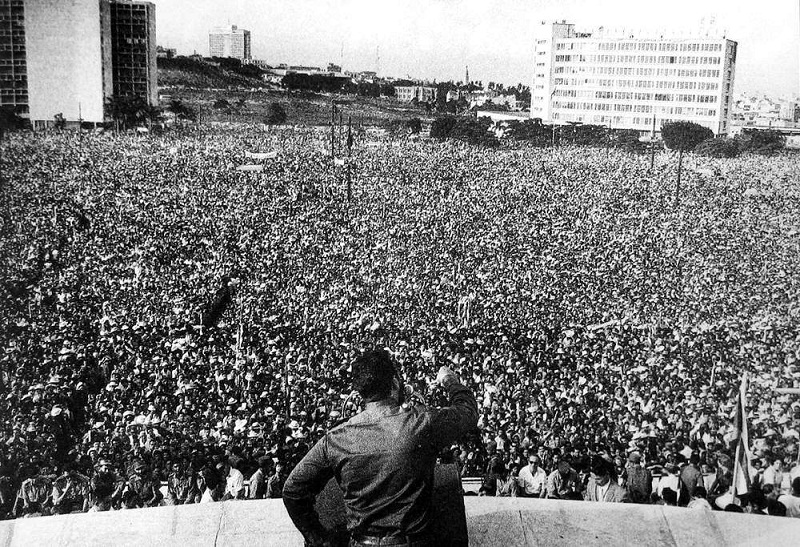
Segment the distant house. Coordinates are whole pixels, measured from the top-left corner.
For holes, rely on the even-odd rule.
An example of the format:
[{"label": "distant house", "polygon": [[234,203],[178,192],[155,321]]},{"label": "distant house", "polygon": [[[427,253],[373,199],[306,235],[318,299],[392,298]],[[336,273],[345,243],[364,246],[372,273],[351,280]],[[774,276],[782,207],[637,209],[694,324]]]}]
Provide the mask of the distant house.
[{"label": "distant house", "polygon": [[415,98],[420,102],[428,102],[436,99],[437,88],[432,86],[417,85],[419,86],[395,86],[395,96],[398,101],[403,102],[412,102]]}]

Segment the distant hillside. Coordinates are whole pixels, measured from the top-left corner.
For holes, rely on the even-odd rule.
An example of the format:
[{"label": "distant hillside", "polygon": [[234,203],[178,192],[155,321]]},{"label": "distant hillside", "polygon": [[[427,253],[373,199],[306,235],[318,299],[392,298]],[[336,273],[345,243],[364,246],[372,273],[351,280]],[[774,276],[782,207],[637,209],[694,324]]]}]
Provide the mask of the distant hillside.
[{"label": "distant hillside", "polygon": [[158,85],[162,87],[171,86],[180,86],[199,89],[241,87],[245,88],[264,87],[264,83],[260,77],[261,71],[252,65],[241,65],[234,60],[219,60],[220,66],[184,57],[177,57],[171,59],[161,58],[157,59],[158,69]]}]

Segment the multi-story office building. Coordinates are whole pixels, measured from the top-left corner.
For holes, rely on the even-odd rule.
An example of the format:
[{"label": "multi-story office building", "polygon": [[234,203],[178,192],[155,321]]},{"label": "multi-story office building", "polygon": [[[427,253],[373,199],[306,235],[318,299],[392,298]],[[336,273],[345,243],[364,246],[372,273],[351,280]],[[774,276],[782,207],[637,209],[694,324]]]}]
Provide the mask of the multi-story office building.
[{"label": "multi-story office building", "polygon": [[53,123],[55,115],[60,115],[69,122],[86,121],[99,123],[104,121],[104,99],[113,93],[111,66],[110,11],[108,1],[92,0],[73,0],[66,2],[59,0],[25,0],[25,30],[27,77],[29,104],[29,116],[34,128],[43,127]]},{"label": "multi-story office building", "polygon": [[209,55],[212,57],[236,58],[242,61],[249,61],[251,58],[251,38],[250,31],[239,28],[235,25],[228,27],[220,27],[212,29],[209,33]]},{"label": "multi-story office building", "polygon": [[157,53],[155,21],[155,5],[149,2],[122,0],[113,0],[110,5],[112,66],[113,78],[113,92],[115,97],[142,97],[151,105],[158,104],[157,79]]},{"label": "multi-story office building", "polygon": [[19,114],[24,114],[28,112],[28,95],[26,57],[24,12],[24,0],[0,0],[0,106],[11,107]]},{"label": "multi-story office building", "polygon": [[729,130],[738,43],[724,38],[701,37],[693,38],[641,37],[603,32],[576,32],[573,23],[543,23],[535,34],[535,70],[532,90],[531,117],[557,123],[577,122],[608,125],[613,127],[650,131],[655,117],[657,131],[664,122],[683,120],[694,122],[710,128],[716,134],[726,134]]},{"label": "multi-story office building", "polygon": [[0,96],[3,105],[14,105],[20,112],[27,113],[35,129],[54,124],[55,117],[61,115],[67,123],[86,122],[103,123],[105,101],[113,95],[142,97],[150,104],[157,103],[157,79],[155,33],[155,8],[152,3],[119,0],[0,0]]}]

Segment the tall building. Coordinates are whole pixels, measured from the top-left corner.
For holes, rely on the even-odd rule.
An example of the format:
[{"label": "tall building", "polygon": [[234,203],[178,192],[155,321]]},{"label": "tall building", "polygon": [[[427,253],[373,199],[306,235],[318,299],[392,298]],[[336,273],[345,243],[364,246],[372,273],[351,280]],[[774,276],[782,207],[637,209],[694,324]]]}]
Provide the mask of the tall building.
[{"label": "tall building", "polygon": [[52,125],[56,116],[61,115],[69,124],[81,121],[99,123],[104,121],[104,104],[110,96],[142,96],[150,105],[157,102],[157,79],[155,33],[155,8],[152,3],[121,0],[0,0],[0,101],[4,105],[14,105],[22,114],[26,112],[35,129]]},{"label": "tall building", "polygon": [[0,0],[0,106],[12,107],[18,114],[24,114],[28,112],[28,96],[24,16],[24,0]]},{"label": "tall building", "polygon": [[73,0],[66,2],[59,0],[25,0],[25,34],[29,107],[29,116],[34,128],[46,127],[54,122],[54,116],[61,114],[66,121],[75,122],[80,119],[91,122],[104,122],[104,98],[112,93],[110,27],[110,13],[108,2],[96,0]]},{"label": "tall building", "polygon": [[221,27],[215,28],[209,31],[209,57],[236,58],[242,61],[249,61],[251,58],[251,38],[250,31],[244,29],[240,29],[235,25],[228,27]]},{"label": "tall building", "polygon": [[151,105],[158,104],[157,79],[157,53],[155,21],[155,5],[149,2],[122,0],[113,0],[110,5],[111,13],[111,37],[113,94],[117,97],[142,97]]},{"label": "tall building", "polygon": [[542,22],[535,35],[535,64],[530,117],[556,123],[577,122],[608,125],[614,127],[650,131],[655,117],[657,131],[663,123],[680,120],[694,122],[709,128],[716,134],[726,134],[729,130],[738,43],[724,38],[701,37],[691,38],[641,37],[603,32],[576,32],[574,24]]}]

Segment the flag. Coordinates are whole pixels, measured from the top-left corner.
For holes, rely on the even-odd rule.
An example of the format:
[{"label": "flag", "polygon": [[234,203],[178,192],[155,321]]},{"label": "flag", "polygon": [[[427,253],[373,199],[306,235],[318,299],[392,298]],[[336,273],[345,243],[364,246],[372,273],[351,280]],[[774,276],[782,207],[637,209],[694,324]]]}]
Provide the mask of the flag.
[{"label": "flag", "polygon": [[743,373],[736,404],[734,422],[734,434],[735,452],[734,467],[731,488],[731,493],[734,497],[747,494],[751,485],[751,478],[755,472],[750,463],[752,458],[750,447],[747,425],[746,402],[747,380],[747,373]]}]

